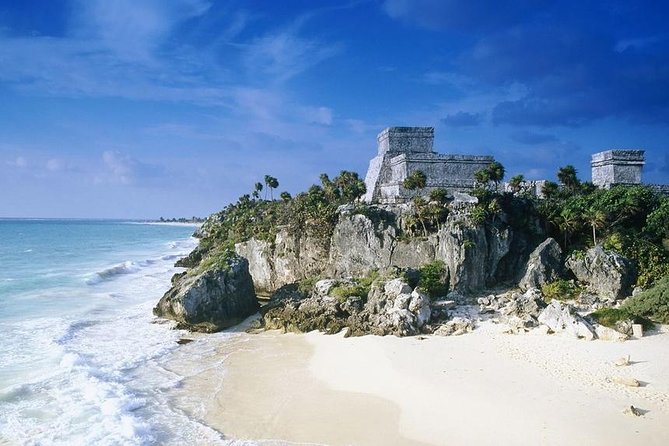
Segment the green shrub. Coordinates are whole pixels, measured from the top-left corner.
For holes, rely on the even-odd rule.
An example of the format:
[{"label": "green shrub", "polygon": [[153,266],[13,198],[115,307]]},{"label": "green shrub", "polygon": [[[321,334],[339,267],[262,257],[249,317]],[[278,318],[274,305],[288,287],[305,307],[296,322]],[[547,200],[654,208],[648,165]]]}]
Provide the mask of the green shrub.
[{"label": "green shrub", "polygon": [[597,310],[590,314],[591,318],[601,325],[612,328],[615,328],[617,322],[635,318],[629,312],[623,309],[617,308],[602,308]]},{"label": "green shrub", "polygon": [[622,309],[636,316],[643,317],[655,322],[663,324],[669,324],[669,275],[656,282],[655,286],[629,299],[623,304]]},{"label": "green shrub", "polygon": [[343,284],[334,286],[331,290],[329,294],[334,297],[338,298],[340,300],[350,297],[354,296],[358,296],[366,299],[369,292],[370,288],[357,283],[358,284],[349,285]]},{"label": "green shrub", "polygon": [[541,290],[545,300],[548,304],[553,299],[561,301],[575,299],[581,290],[571,281],[560,279],[553,282],[548,283],[541,286]]},{"label": "green shrub", "polygon": [[353,296],[358,296],[366,300],[370,291],[372,283],[380,279],[380,273],[376,270],[371,270],[362,278],[355,279],[353,284],[339,284],[334,286],[330,291],[330,295],[339,299],[340,301]]},{"label": "green shrub", "polygon": [[446,295],[448,291],[448,272],[443,261],[438,260],[424,265],[419,269],[419,276],[418,287],[420,288],[433,298]]},{"label": "green shrub", "polygon": [[308,277],[299,281],[297,287],[298,292],[305,296],[309,296],[311,293],[316,283],[320,279],[317,277]]},{"label": "green shrub", "polygon": [[648,330],[653,328],[653,323],[649,320],[643,317],[633,314],[629,311],[623,308],[601,308],[590,314],[590,316],[593,320],[601,325],[611,328],[616,329],[616,324],[621,321],[630,320],[634,323],[643,325],[644,329]]}]

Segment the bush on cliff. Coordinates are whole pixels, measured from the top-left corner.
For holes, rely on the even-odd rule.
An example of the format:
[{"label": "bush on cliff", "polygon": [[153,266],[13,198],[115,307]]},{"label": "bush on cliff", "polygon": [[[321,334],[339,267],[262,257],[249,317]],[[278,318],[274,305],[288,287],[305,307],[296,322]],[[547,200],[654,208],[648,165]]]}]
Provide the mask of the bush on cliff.
[{"label": "bush on cliff", "polygon": [[425,292],[432,298],[444,296],[448,293],[448,271],[444,262],[438,260],[424,265],[419,269],[419,274],[418,287]]},{"label": "bush on cliff", "polygon": [[613,250],[634,261],[638,271],[637,285],[647,287],[669,273],[669,251],[663,245],[663,241],[669,234],[666,223],[669,213],[669,198],[661,196],[650,187],[641,185],[633,186],[615,186],[609,189],[598,189],[590,183],[578,181],[572,166],[566,166],[558,172],[564,187],[559,187],[553,183],[550,187],[544,188],[544,198],[535,200],[535,205],[543,222],[547,235],[559,240],[566,254],[573,250],[584,250],[597,244],[603,244],[605,249]]},{"label": "bush on cliff", "polygon": [[575,299],[580,291],[580,289],[571,281],[559,279],[558,280],[542,285],[541,289],[545,302],[549,303],[554,299],[559,301],[563,301]]},{"label": "bush on cliff", "polygon": [[340,205],[353,202],[365,193],[365,182],[355,172],[343,171],[332,180],[325,174],[321,175],[321,185],[313,185],[306,191],[292,197],[288,194],[281,194],[281,200],[260,200],[257,185],[253,195],[247,194],[240,197],[237,202],[227,206],[220,212],[210,217],[201,230],[204,236],[199,244],[207,250],[222,245],[234,248],[234,244],[254,238],[273,242],[280,227],[287,227],[290,231],[310,234],[324,240],[329,238],[336,222],[336,210]]},{"label": "bush on cliff", "polygon": [[635,316],[643,317],[655,322],[663,324],[669,324],[669,275],[656,282],[655,286],[627,300],[623,305],[621,309]]}]

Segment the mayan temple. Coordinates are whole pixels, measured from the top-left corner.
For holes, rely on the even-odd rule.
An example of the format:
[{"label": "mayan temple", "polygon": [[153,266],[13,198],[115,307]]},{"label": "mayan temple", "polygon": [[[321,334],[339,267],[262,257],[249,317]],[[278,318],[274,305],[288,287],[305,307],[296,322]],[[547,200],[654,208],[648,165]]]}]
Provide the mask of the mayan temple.
[{"label": "mayan temple", "polygon": [[471,190],[475,185],[474,173],[495,161],[492,156],[453,155],[441,154],[433,151],[434,127],[390,127],[383,130],[377,137],[378,153],[370,162],[365,180],[367,192],[362,199],[367,202],[393,203],[406,201],[418,193],[404,188],[403,182],[413,171],[422,171],[427,176],[426,187],[419,192],[423,194],[437,188],[445,188],[450,192]]}]

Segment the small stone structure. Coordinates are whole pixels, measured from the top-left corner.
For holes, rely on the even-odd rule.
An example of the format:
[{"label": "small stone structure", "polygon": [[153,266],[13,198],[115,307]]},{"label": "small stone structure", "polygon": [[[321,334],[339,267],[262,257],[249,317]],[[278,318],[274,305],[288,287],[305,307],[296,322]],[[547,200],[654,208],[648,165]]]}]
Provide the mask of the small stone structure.
[{"label": "small stone structure", "polygon": [[[475,186],[474,173],[487,166],[495,160],[492,156],[450,155],[440,154],[433,151],[434,127],[390,127],[385,129],[377,136],[378,154],[370,162],[365,181],[367,192],[362,200],[369,202],[376,201],[386,203],[393,203],[406,201],[416,195],[423,195],[436,188],[445,188],[450,193],[457,191],[469,191]],[[426,187],[418,191],[407,190],[403,185],[403,181],[414,171],[423,171],[426,176]]]},{"label": "small stone structure", "polygon": [[613,185],[619,184],[632,185],[641,183],[641,173],[645,162],[643,150],[632,150],[620,149],[618,150],[609,150],[593,154],[591,159],[592,175],[592,180],[593,184],[599,187],[609,188]]}]

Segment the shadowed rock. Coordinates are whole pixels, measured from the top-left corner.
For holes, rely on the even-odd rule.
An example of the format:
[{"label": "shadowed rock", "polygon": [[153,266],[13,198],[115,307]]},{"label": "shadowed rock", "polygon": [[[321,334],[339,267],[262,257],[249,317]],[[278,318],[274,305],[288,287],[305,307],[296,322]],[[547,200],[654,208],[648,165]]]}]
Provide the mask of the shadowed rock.
[{"label": "shadowed rock", "polygon": [[248,270],[248,263],[246,259],[233,255],[222,265],[212,267],[203,272],[192,271],[187,274],[182,274],[174,280],[172,288],[162,297],[153,311],[155,315],[177,321],[177,327],[195,331],[212,332],[222,330],[238,323],[258,311],[259,307],[255,294],[252,280]]}]

